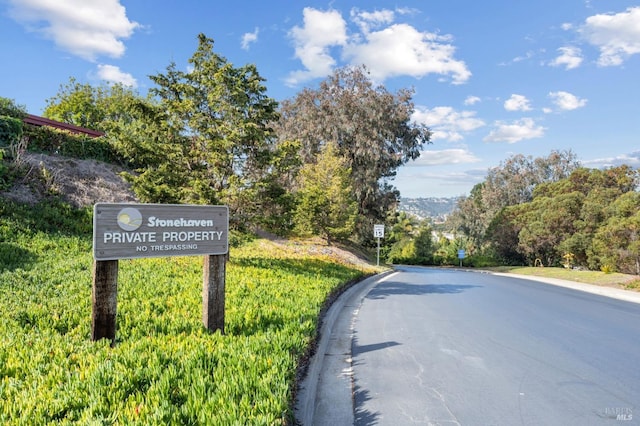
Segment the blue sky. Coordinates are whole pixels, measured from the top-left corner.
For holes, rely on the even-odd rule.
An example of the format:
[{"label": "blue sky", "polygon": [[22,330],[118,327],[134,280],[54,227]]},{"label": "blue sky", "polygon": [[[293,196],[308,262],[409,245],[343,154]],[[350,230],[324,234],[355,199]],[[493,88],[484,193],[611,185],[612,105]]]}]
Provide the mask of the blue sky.
[{"label": "blue sky", "polygon": [[488,170],[515,154],[546,156],[553,150],[572,150],[586,167],[603,167],[624,164],[640,167],[640,2],[617,0],[539,0],[535,1],[475,0],[271,1],[220,2],[193,0],[0,0],[0,46],[3,56],[0,72],[0,96],[13,99],[34,114],[41,114],[46,103],[70,77],[96,85],[105,82],[123,82],[145,94],[151,84],[148,75],[164,72],[171,61],[186,69],[187,61],[197,47],[197,33],[203,33],[215,40],[214,50],[238,67],[253,62],[266,80],[269,95],[277,100],[291,98],[304,87],[314,87],[338,66],[366,64],[373,79],[391,91],[406,87],[414,87],[415,120],[426,123],[433,131],[432,144],[426,146],[419,159],[402,167],[394,183],[403,197],[462,196],[485,177]]}]

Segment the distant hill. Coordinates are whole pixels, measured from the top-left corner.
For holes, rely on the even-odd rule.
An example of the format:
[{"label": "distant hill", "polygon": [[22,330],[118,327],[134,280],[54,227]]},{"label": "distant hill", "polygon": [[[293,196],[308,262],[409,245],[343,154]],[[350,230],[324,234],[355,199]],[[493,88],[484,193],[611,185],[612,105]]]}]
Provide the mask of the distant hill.
[{"label": "distant hill", "polygon": [[459,197],[429,197],[425,198],[401,198],[399,210],[409,213],[421,219],[432,218],[434,222],[443,222],[446,218],[454,209],[458,201]]}]

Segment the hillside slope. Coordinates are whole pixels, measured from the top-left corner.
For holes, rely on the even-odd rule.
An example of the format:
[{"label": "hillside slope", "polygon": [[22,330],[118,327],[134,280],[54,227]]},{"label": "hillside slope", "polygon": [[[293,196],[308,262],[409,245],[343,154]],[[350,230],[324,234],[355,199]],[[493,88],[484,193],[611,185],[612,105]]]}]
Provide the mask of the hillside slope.
[{"label": "hillside slope", "polygon": [[[48,196],[56,195],[76,208],[89,207],[98,202],[139,202],[129,184],[119,175],[125,170],[115,165],[93,160],[82,160],[68,157],[29,153],[21,155],[20,161],[28,172],[7,191],[1,192],[0,196],[22,203],[35,204]],[[327,246],[323,240],[316,238],[305,240],[286,240],[265,232],[258,231],[258,236],[283,247],[289,247],[312,256],[316,255],[325,256],[346,265],[362,268],[371,267],[371,263],[364,254],[340,245]]]},{"label": "hillside slope", "polygon": [[18,202],[34,204],[51,195],[58,195],[65,201],[78,208],[92,205],[97,202],[136,202],[136,197],[129,185],[119,174],[125,170],[114,165],[92,160],[82,160],[66,157],[32,153],[23,153],[19,160],[28,172],[8,190],[3,192],[2,196]]}]

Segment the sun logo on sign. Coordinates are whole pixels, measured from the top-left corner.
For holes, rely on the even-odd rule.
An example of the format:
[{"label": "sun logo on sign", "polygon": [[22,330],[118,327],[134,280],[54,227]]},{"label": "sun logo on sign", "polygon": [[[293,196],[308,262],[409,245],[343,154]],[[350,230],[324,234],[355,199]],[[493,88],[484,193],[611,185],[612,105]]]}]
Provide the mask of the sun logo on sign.
[{"label": "sun logo on sign", "polygon": [[128,231],[134,231],[138,229],[142,224],[142,215],[139,210],[129,207],[123,209],[118,213],[117,218],[117,223],[119,227],[123,230]]}]

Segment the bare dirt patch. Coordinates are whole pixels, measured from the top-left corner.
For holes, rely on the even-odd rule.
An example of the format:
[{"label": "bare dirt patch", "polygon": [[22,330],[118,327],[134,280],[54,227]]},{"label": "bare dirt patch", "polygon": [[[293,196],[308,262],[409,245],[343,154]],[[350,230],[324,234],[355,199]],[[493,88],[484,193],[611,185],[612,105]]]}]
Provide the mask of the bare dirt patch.
[{"label": "bare dirt patch", "polygon": [[129,184],[119,175],[124,169],[114,165],[92,160],[83,160],[60,156],[31,153],[23,153],[20,158],[20,164],[26,171],[25,175],[15,183],[13,187],[2,193],[3,197],[22,203],[34,204],[51,195],[58,195],[65,201],[78,208],[92,205],[97,202],[133,202],[138,201]]}]

